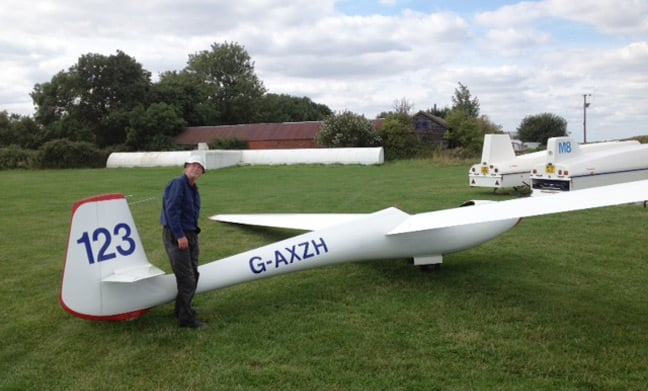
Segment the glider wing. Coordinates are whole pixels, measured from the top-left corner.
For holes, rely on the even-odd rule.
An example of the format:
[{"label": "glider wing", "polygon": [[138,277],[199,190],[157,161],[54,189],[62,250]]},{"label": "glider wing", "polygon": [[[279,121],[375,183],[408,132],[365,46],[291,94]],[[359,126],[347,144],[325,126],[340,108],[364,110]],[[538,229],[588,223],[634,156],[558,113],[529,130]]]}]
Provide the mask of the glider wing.
[{"label": "glider wing", "polygon": [[[387,233],[393,235],[452,227],[528,217],[640,202],[648,200],[648,180],[637,181],[592,188],[536,197],[531,197],[495,202],[487,202],[468,207],[460,207],[412,215]],[[283,228],[312,231],[351,221],[364,214],[224,214],[209,217],[213,220],[226,223]]]},{"label": "glider wing", "polygon": [[393,235],[466,225],[520,218],[589,209],[594,208],[643,202],[648,199],[648,180],[638,181],[591,188],[555,194],[480,204],[468,207],[462,207],[418,214],[412,216],[390,231],[388,235]]},{"label": "glider wing", "polygon": [[260,226],[301,230],[312,231],[343,223],[356,219],[365,214],[274,214],[268,213],[266,214],[223,214],[211,216],[211,220],[227,223],[246,225]]}]

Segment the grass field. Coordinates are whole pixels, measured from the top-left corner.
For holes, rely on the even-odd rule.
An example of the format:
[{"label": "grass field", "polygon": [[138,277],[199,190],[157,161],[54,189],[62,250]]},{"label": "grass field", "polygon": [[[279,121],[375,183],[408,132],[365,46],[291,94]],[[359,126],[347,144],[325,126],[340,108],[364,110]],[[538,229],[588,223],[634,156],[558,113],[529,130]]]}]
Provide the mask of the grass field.
[{"label": "grass field", "polygon": [[[0,390],[201,389],[244,390],[261,389],[394,390],[497,389],[516,390],[595,389],[612,390],[645,389],[648,379],[648,210],[639,206],[622,206],[527,219],[509,233],[479,247],[446,256],[442,270],[423,273],[405,259],[350,263],[262,280],[196,296],[195,305],[209,328],[198,330],[177,329],[169,302],[130,322],[100,323],[73,318],[60,307],[58,298],[72,203],[95,194],[118,192],[127,195],[149,260],[162,269],[170,271],[161,242],[159,216],[162,190],[170,178],[181,173],[179,168],[39,171],[0,171],[0,288]],[[243,229],[208,221],[209,214],[253,212],[372,212],[392,205],[413,213],[456,206],[467,199],[505,199],[513,197],[467,187],[467,164],[443,164],[422,160],[390,163],[382,166],[307,166],[241,167],[210,171],[200,181],[203,204],[202,263],[208,262],[289,236],[291,231]]]}]

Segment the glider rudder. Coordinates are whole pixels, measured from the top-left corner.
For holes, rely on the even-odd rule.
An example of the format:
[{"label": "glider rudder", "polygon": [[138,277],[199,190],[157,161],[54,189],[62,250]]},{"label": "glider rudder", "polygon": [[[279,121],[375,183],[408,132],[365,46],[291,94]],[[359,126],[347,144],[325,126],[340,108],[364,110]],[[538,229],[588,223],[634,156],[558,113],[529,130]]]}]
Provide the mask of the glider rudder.
[{"label": "glider rudder", "polygon": [[114,292],[120,288],[113,286],[117,283],[129,283],[159,275],[164,273],[148,262],[132,216],[125,197],[120,194],[107,194],[89,198],[76,202],[73,207],[60,296],[60,304],[70,314],[87,320],[110,320],[115,321],[133,319],[145,313],[149,308],[141,308],[135,303],[123,305],[123,297],[119,301]]}]

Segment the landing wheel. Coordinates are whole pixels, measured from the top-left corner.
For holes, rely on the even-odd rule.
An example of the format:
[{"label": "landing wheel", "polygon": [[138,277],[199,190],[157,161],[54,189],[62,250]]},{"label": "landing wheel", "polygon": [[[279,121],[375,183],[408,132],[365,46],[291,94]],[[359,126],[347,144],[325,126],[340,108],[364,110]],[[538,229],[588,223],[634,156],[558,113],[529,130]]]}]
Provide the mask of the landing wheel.
[{"label": "landing wheel", "polygon": [[439,263],[437,264],[419,265],[419,270],[423,271],[424,272],[430,272],[437,271],[441,269],[441,263]]}]

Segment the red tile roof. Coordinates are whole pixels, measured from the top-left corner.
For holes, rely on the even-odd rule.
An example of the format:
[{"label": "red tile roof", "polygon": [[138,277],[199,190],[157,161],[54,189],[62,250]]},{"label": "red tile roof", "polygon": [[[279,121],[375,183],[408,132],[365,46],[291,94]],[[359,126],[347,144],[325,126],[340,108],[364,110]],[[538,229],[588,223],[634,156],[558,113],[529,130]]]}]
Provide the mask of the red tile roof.
[{"label": "red tile roof", "polygon": [[213,126],[187,127],[185,131],[176,137],[175,142],[180,145],[195,145],[201,142],[210,143],[217,139],[230,138],[235,138],[244,141],[298,140],[313,140],[316,136],[322,124],[322,121],[311,121],[307,122],[274,123]]},{"label": "red tile roof", "polygon": [[[234,138],[244,141],[252,142],[259,141],[314,140],[323,122],[321,121],[307,121],[305,122],[267,123],[255,124],[245,124],[233,125],[211,126],[187,127],[184,132],[176,137],[175,143],[179,145],[196,145],[201,142],[210,143],[217,139],[230,138]],[[383,120],[381,119],[371,121],[376,128],[381,127]]]}]

